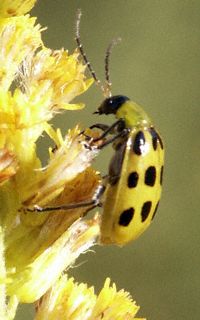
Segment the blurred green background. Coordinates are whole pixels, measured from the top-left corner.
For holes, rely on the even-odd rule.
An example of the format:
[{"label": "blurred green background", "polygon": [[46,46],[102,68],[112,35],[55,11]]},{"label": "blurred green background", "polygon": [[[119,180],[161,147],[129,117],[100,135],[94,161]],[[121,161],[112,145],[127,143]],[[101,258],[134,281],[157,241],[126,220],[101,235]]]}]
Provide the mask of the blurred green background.
[{"label": "blurred green background", "polygon": [[[200,127],[200,0],[100,0],[70,0],[39,0],[31,15],[36,15],[40,24],[49,28],[42,34],[46,45],[52,48],[57,49],[64,46],[71,52],[75,49],[74,34],[74,21],[77,8],[81,8],[83,13],[81,24],[81,37],[87,54],[99,77],[103,78],[104,56],[105,49],[113,37],[121,36],[124,41],[113,50],[111,62],[111,74],[113,85],[113,94],[124,94],[144,106],[162,135],[166,149],[166,159],[163,194],[161,204],[154,222],[147,232],[136,241],[122,248],[112,246],[104,247],[96,247],[96,253],[90,253],[81,257],[70,271],[77,281],[82,281],[95,286],[97,292],[102,286],[105,278],[109,276],[117,285],[118,289],[124,288],[130,292],[141,307],[140,316],[146,317],[150,320],[199,319],[200,303],[200,204],[200,141],[199,137]],[[94,84],[90,91],[76,99],[86,103],[87,107],[83,111],[66,112],[64,116],[57,116],[54,122],[56,126],[61,127],[63,131],[79,122],[85,127],[99,121],[98,116],[91,115],[103,98],[100,91]],[[112,152],[109,148],[103,151],[94,166],[104,174]],[[17,319],[31,319],[32,311],[20,308]],[[41,145],[41,153],[46,157],[48,144],[44,139]],[[101,121],[111,123],[113,117],[103,118]]]}]

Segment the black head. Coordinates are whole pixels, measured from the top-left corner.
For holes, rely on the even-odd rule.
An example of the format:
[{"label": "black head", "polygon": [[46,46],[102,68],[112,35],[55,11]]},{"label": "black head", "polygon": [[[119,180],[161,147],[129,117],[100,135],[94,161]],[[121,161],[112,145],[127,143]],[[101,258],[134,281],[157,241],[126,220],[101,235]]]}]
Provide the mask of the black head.
[{"label": "black head", "polygon": [[128,100],[131,100],[127,97],[122,95],[115,95],[117,96],[112,96],[108,98],[105,99],[102,103],[98,109],[99,110],[94,113],[97,114],[115,114],[120,107]]}]

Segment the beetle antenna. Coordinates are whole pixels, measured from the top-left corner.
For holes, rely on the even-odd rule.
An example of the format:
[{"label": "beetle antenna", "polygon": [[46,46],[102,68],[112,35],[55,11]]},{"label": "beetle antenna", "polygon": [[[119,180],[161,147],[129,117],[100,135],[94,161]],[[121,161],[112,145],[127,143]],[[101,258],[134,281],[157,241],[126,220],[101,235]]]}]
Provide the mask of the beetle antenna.
[{"label": "beetle antenna", "polygon": [[107,48],[105,56],[105,84],[104,91],[107,97],[108,96],[112,96],[111,90],[112,82],[110,80],[110,74],[109,70],[110,64],[110,58],[113,47],[118,44],[121,40],[120,36],[119,38],[113,39]]},{"label": "beetle antenna", "polygon": [[101,84],[101,82],[97,77],[95,72],[89,60],[88,59],[84,50],[83,47],[80,37],[80,24],[82,13],[80,9],[78,9],[77,12],[75,28],[75,40],[77,44],[79,51],[88,69],[91,75],[95,81],[96,84],[100,87],[103,92],[104,95],[104,88]]}]

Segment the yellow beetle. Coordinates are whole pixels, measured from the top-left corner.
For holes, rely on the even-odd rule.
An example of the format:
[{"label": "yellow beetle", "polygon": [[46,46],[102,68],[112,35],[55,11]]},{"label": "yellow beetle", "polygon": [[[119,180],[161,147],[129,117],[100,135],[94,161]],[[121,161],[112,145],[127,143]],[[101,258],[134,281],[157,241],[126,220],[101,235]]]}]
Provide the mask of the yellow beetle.
[{"label": "yellow beetle", "polygon": [[159,202],[161,193],[162,183],[164,152],[162,139],[153,126],[151,121],[148,116],[141,107],[125,96],[117,95],[119,96],[112,96],[104,100],[98,110],[98,114],[114,114],[118,120],[115,124],[117,128],[117,132],[114,136],[113,147],[115,151],[114,155],[110,162],[108,174],[106,179],[104,195],[102,199],[103,209],[101,225],[101,243],[112,243],[122,245],[130,241],[135,239],[143,233],[150,224],[155,215]]},{"label": "yellow beetle", "polygon": [[103,187],[99,189],[95,195],[96,199],[92,199],[97,206],[101,200],[103,210],[101,224],[101,233],[100,237],[101,243],[123,245],[128,242],[135,239],[147,229],[155,215],[160,199],[162,184],[164,153],[164,149],[162,140],[145,111],[138,105],[127,97],[122,95],[111,96],[111,84],[109,76],[109,59],[112,48],[118,41],[113,40],[106,51],[105,64],[105,73],[106,83],[103,87],[97,77],[84,51],[80,38],[80,25],[81,11],[79,10],[77,15],[76,30],[76,41],[82,56],[91,74],[95,81],[101,88],[106,98],[95,113],[102,114],[114,114],[117,119],[117,121],[109,127],[103,124],[95,124],[91,128],[97,127],[104,131],[100,137],[92,142],[94,142],[106,137],[111,133],[111,137],[99,147],[102,148],[109,143],[113,142],[113,147],[115,151],[114,155],[110,162],[108,174]]}]

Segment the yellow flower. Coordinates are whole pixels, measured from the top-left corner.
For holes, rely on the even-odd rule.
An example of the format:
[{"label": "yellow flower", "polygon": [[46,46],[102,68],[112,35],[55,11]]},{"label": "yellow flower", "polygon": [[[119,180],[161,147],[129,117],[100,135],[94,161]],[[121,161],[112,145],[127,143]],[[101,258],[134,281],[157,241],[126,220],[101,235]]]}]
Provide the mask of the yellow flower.
[{"label": "yellow flower", "polygon": [[[84,76],[85,66],[80,62],[77,51],[70,55],[65,49],[54,51],[44,47],[41,37],[41,27],[36,24],[36,18],[20,15],[30,10],[35,1],[3,1],[0,5],[0,186],[1,226],[0,249],[1,272],[0,289],[0,319],[5,319],[9,314],[12,319],[18,302],[32,302],[40,298],[53,284],[63,270],[70,266],[79,255],[93,245],[99,232],[99,224],[97,218],[87,222],[79,219],[84,213],[86,209],[82,208],[65,212],[55,212],[40,214],[25,210],[36,205],[56,205],[82,201],[87,197],[91,198],[99,182],[99,176],[90,166],[91,162],[98,152],[94,149],[90,150],[85,147],[83,137],[79,135],[80,131],[78,127],[69,131],[63,138],[59,130],[54,130],[48,122],[57,113],[65,109],[79,109],[83,107],[82,103],[75,104],[71,103],[72,99],[88,89],[93,81]],[[55,150],[49,150],[50,159],[46,167],[42,168],[36,150],[36,142],[43,132],[47,133],[56,146]],[[11,298],[7,304],[7,294]],[[55,276],[49,278],[50,273]]]},{"label": "yellow flower", "polygon": [[26,13],[32,9],[37,0],[1,0],[0,5],[0,17],[6,17],[13,16],[22,15]]},{"label": "yellow flower", "polygon": [[139,309],[128,293],[123,290],[117,291],[115,284],[110,285],[110,278],[106,279],[104,286],[98,296],[95,295],[93,287],[88,288],[86,284],[79,284],[75,283],[73,278],[68,279],[66,275],[63,275],[42,298],[37,304],[37,311],[35,320],[41,320],[45,319],[52,320],[62,320],[66,319],[71,320],[114,320],[146,320],[141,318],[136,318],[135,316]]},{"label": "yellow flower", "polygon": [[[54,215],[54,221],[45,223],[38,233],[35,229],[30,230],[30,233],[28,237],[24,236],[24,239],[19,239],[26,243],[20,245],[19,240],[8,253],[8,262],[12,261],[7,289],[9,296],[17,296],[20,302],[29,303],[38,300],[55,282],[59,277],[61,273],[72,265],[77,257],[94,245],[97,236],[99,232],[98,218],[85,222],[81,219],[77,220],[74,224],[67,228],[64,218],[58,222],[61,224],[64,220],[66,232],[60,228],[60,230]],[[55,222],[57,229],[53,226],[53,222]],[[15,262],[18,258],[19,261],[19,255],[21,261]],[[30,241],[37,242],[32,245]],[[15,270],[12,269],[15,263]],[[14,251],[15,247],[18,252]],[[61,235],[58,234],[62,231]]]},{"label": "yellow flower", "polygon": [[41,34],[41,30],[40,25],[35,25],[37,19],[26,14],[26,16],[22,16],[10,18],[0,18],[0,76],[1,94],[10,88],[10,86],[14,80],[17,75],[20,64],[34,52],[38,48],[42,45]]}]

